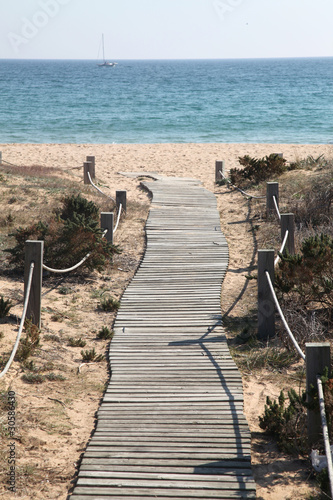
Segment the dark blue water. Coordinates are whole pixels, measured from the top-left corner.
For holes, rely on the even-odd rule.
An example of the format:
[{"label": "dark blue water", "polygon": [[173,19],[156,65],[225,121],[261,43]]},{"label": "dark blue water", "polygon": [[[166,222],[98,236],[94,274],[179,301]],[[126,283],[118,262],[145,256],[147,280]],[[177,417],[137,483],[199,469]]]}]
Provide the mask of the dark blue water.
[{"label": "dark blue water", "polygon": [[36,61],[0,60],[0,143],[143,143],[186,142],[205,143],[209,142],[316,143],[333,143],[333,95],[332,90],[333,58],[310,58],[306,59],[213,60],[199,61],[120,61],[115,68],[101,68],[93,61]]}]

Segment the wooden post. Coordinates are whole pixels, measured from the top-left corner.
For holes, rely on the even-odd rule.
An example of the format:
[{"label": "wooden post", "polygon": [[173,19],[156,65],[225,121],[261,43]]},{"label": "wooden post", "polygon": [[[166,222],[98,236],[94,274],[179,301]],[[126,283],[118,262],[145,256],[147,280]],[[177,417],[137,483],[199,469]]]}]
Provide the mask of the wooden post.
[{"label": "wooden post", "polygon": [[267,279],[266,272],[267,270],[269,274],[274,287],[274,250],[259,250],[258,253],[258,339],[266,339],[275,335],[275,306],[271,291]]},{"label": "wooden post", "polygon": [[83,166],[84,168],[84,184],[90,184],[90,182],[88,176],[88,171],[90,174],[91,179],[92,177],[92,163],[90,162],[84,162]]},{"label": "wooden post", "polygon": [[121,203],[122,206],[122,211],[123,209],[126,213],[126,199],[127,191],[116,191],[116,203],[117,209]]},{"label": "wooden post", "polygon": [[266,214],[268,218],[272,213],[276,213],[276,211],[273,198],[275,196],[277,204],[278,207],[279,205],[279,183],[275,182],[267,182],[266,189]]},{"label": "wooden post", "polygon": [[216,161],[215,164],[215,183],[222,180],[223,178],[220,173],[221,171],[224,176],[224,161]]},{"label": "wooden post", "polygon": [[92,179],[95,179],[95,156],[87,156],[86,158],[86,162],[91,162],[92,166],[91,167],[90,174]]},{"label": "wooden post", "polygon": [[0,151],[0,165],[2,165],[2,151]]},{"label": "wooden post", "polygon": [[101,227],[103,230],[107,229],[108,231],[105,236],[106,240],[111,244],[113,244],[113,240],[114,220],[114,213],[108,212],[102,212],[101,215]]},{"label": "wooden post", "polygon": [[286,232],[288,229],[288,235],[287,242],[285,247],[285,251],[287,251],[290,255],[294,255],[295,253],[294,226],[295,228],[294,218],[294,214],[290,213],[286,214],[281,214],[281,238],[283,242],[283,240]]},{"label": "wooden post", "polygon": [[[306,343],[306,382],[307,402],[311,403],[313,399],[309,393],[312,385],[316,391],[317,389],[317,375],[322,375],[325,367],[328,367],[328,375],[330,376],[331,372],[330,359],[330,342],[324,342],[322,343]],[[322,435],[321,417],[319,411],[314,409],[308,409],[307,414],[309,446],[311,446],[317,443],[321,439]]]},{"label": "wooden post", "polygon": [[28,304],[27,313],[26,317],[31,320],[33,324],[40,328],[41,326],[41,300],[42,284],[43,262],[44,241],[39,241],[27,240],[25,243],[25,260],[24,283],[24,296],[26,296],[27,286],[31,263],[34,262],[34,268],[30,296]]}]

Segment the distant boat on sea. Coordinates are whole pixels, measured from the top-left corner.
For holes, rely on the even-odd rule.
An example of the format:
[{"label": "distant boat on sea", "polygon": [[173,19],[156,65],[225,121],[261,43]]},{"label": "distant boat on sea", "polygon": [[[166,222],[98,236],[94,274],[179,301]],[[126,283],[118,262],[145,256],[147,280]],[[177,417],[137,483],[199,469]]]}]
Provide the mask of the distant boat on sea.
[{"label": "distant boat on sea", "polygon": [[113,67],[117,65],[117,63],[115,62],[109,62],[105,59],[104,46],[104,34],[102,34],[102,43],[103,59],[103,63],[99,63],[98,66],[101,67]]}]

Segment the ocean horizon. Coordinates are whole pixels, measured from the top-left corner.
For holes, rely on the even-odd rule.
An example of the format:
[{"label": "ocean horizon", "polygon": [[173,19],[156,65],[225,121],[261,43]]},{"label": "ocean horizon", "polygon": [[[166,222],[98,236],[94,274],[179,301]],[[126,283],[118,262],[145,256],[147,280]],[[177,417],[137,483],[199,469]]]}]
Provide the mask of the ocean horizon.
[{"label": "ocean horizon", "polygon": [[0,143],[95,143],[99,144],[162,143],[264,143],[333,144],[333,104],[331,78],[333,67],[333,57],[315,58],[235,59],[208,59],[118,60],[116,67],[98,67],[96,60],[38,60],[0,59]]}]

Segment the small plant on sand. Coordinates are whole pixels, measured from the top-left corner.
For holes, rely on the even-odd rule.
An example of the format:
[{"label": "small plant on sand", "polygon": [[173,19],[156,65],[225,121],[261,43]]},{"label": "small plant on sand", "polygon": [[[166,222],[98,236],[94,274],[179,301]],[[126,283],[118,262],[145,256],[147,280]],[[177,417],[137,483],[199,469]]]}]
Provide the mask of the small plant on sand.
[{"label": "small plant on sand", "polygon": [[120,306],[120,302],[116,299],[112,297],[109,297],[102,299],[100,303],[99,308],[100,309],[107,312],[113,312],[118,310]]},{"label": "small plant on sand", "polygon": [[86,341],[81,338],[83,337],[77,338],[70,337],[68,340],[68,345],[71,347],[85,347],[86,343]]},{"label": "small plant on sand", "polygon": [[6,300],[1,294],[0,299],[0,317],[1,319],[4,318],[8,315],[10,310],[12,306],[12,304],[10,300]]},{"label": "small plant on sand", "polygon": [[23,374],[22,379],[23,380],[28,383],[31,384],[40,384],[44,382],[46,377],[38,373],[26,373],[28,374]]},{"label": "small plant on sand", "polygon": [[114,332],[109,329],[108,327],[104,326],[103,326],[99,332],[97,334],[97,338],[99,339],[108,340],[113,338]]},{"label": "small plant on sand", "polygon": [[266,400],[265,411],[263,417],[259,417],[260,427],[269,434],[274,436],[280,449],[290,454],[307,453],[306,415],[305,396],[305,392],[300,396],[292,389],[288,392],[289,404],[286,406],[286,399],[282,390],[277,401],[272,401],[268,396]]},{"label": "small plant on sand", "polygon": [[15,361],[23,362],[27,360],[29,356],[33,355],[36,350],[40,344],[40,331],[38,327],[33,324],[31,320],[26,320],[25,324],[25,328],[26,334],[25,338],[21,340],[15,356]]},{"label": "small plant on sand", "polygon": [[83,361],[88,362],[99,362],[104,360],[105,359],[103,355],[97,355],[97,354],[94,348],[93,349],[84,351],[81,351],[81,353]]}]

